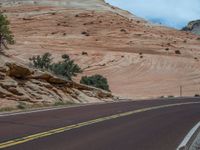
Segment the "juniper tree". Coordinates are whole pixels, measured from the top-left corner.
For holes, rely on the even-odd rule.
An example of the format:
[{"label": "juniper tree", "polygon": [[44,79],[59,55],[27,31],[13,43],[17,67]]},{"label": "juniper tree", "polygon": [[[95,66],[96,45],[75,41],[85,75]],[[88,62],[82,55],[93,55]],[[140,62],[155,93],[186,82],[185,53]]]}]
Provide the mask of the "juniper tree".
[{"label": "juniper tree", "polygon": [[98,75],[88,76],[90,77],[86,76],[83,76],[80,81],[81,84],[83,84],[91,86],[102,89],[108,91],[110,91],[107,79],[101,75],[96,74]]},{"label": "juniper tree", "polygon": [[35,67],[36,68],[43,70],[47,70],[50,69],[51,64],[53,59],[51,54],[50,53],[46,53],[41,56],[40,55],[34,56],[28,59],[31,61],[31,65]]},{"label": "juniper tree", "polygon": [[62,54],[63,61],[61,61],[57,63],[52,64],[51,69],[51,70],[54,74],[62,76],[69,80],[73,80],[72,79],[73,76],[77,76],[80,73],[82,73],[82,71],[80,67],[76,64],[75,64],[74,60],[71,60],[69,56],[65,54],[63,56]]},{"label": "juniper tree", "polygon": [[6,16],[4,15],[2,15],[4,14],[0,12],[0,50],[1,52],[4,48],[7,49],[8,49],[8,46],[6,45],[10,44],[14,44],[14,37],[12,33],[9,28],[9,24],[10,24]]}]

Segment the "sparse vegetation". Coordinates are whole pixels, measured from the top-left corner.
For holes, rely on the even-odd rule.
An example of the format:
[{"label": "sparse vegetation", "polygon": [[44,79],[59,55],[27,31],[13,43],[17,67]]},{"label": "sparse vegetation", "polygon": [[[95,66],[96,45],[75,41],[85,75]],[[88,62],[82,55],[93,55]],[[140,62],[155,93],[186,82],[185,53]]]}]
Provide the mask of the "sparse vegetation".
[{"label": "sparse vegetation", "polygon": [[57,101],[59,102],[55,102],[54,105],[55,106],[70,105],[73,105],[75,103],[68,101],[69,102]]},{"label": "sparse vegetation", "polygon": [[9,28],[9,24],[10,24],[6,16],[4,15],[2,15],[4,14],[0,12],[0,50],[1,52],[4,48],[7,49],[8,49],[8,46],[6,45],[11,44],[11,45],[14,44],[14,37],[12,33]]},{"label": "sparse vegetation", "polygon": [[17,106],[18,109],[26,109],[27,106],[26,105],[24,102],[19,102],[19,104]]},{"label": "sparse vegetation", "polygon": [[122,32],[128,32],[124,29],[119,30]]},{"label": "sparse vegetation", "polygon": [[169,48],[165,48],[166,51],[169,51]]},{"label": "sparse vegetation", "polygon": [[56,15],[56,12],[52,12],[51,15]]},{"label": "sparse vegetation", "polygon": [[74,60],[71,60],[69,56],[65,54],[66,55],[62,55],[63,61],[57,62],[59,63],[54,63],[52,64],[50,69],[54,74],[65,77],[66,79],[71,80],[73,76],[77,76],[78,73],[82,73],[82,71],[80,67],[76,64],[75,65]]},{"label": "sparse vegetation", "polygon": [[140,22],[138,19],[137,23],[139,24]]},{"label": "sparse vegetation", "polygon": [[45,70],[49,69],[51,65],[53,59],[51,54],[50,53],[46,53],[41,56],[39,54],[38,56],[34,56],[31,58],[28,59],[32,62],[32,65],[36,68],[40,69]]},{"label": "sparse vegetation", "polygon": [[90,36],[90,34],[88,32],[84,31],[80,34],[82,34],[86,36]]},{"label": "sparse vegetation", "polygon": [[77,74],[82,72],[81,68],[76,64],[75,65],[74,60],[71,60],[69,56],[65,54],[61,56],[63,60],[57,63],[52,63],[53,61],[53,59],[50,53],[45,53],[44,55],[40,56],[35,56],[29,59],[31,61],[31,65],[38,69],[50,71],[51,72],[58,76],[61,76],[69,80],[71,80],[73,76],[77,76]]},{"label": "sparse vegetation", "polygon": [[64,102],[62,101],[57,101],[59,102],[55,102],[54,105],[55,106],[59,106],[64,105]]},{"label": "sparse vegetation", "polygon": [[15,110],[15,108],[9,107],[3,107],[5,108],[1,108],[0,111],[1,112],[3,112]]},{"label": "sparse vegetation", "polygon": [[83,50],[82,55],[86,55],[87,57],[88,53],[84,51]]},{"label": "sparse vegetation", "polygon": [[88,77],[86,76],[82,77],[82,78],[80,82],[82,84],[88,85],[91,86],[102,89],[108,91],[110,91],[107,79],[101,75],[92,75],[94,76],[90,76]]},{"label": "sparse vegetation", "polygon": [[144,57],[142,52],[140,52],[139,55],[141,59]]},{"label": "sparse vegetation", "polygon": [[169,95],[168,98],[174,98],[174,96],[173,95]]},{"label": "sparse vegetation", "polygon": [[181,54],[180,50],[176,50],[175,53],[176,54]]}]

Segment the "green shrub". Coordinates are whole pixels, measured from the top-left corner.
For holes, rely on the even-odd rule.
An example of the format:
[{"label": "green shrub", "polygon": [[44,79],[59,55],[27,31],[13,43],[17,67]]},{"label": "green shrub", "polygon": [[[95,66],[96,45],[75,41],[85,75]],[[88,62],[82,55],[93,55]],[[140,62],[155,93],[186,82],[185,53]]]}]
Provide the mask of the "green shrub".
[{"label": "green shrub", "polygon": [[94,75],[89,77],[85,76],[81,78],[83,79],[81,79],[80,83],[83,84],[91,86],[102,89],[108,91],[110,91],[107,79],[101,75]]},{"label": "green shrub", "polygon": [[1,112],[7,111],[11,111],[15,109],[16,108],[8,107],[3,107],[5,108],[1,108],[0,111]]},{"label": "green shrub", "polygon": [[8,49],[7,44],[14,44],[14,37],[12,33],[9,28],[9,23],[10,25],[9,21],[8,21],[6,16],[4,16],[0,11],[0,51],[4,50],[3,49],[3,48]]},{"label": "green shrub", "polygon": [[68,55],[64,54],[66,55],[62,55],[63,61],[56,63],[52,64],[51,66],[51,70],[54,74],[62,76],[68,79],[69,80],[71,80],[73,76],[77,76],[77,74],[82,72],[81,68],[76,64],[75,64],[73,60],[70,59]]},{"label": "green shrub", "polygon": [[50,53],[45,53],[44,55],[40,56],[35,56],[31,58],[30,57],[31,65],[34,66],[34,67],[42,70],[46,70],[51,72],[58,76],[61,76],[69,80],[71,80],[73,76],[77,76],[77,74],[82,72],[81,68],[76,64],[75,64],[73,60],[71,60],[69,56],[65,54],[61,56],[63,60],[57,63],[52,63],[53,59]]},{"label": "green shrub", "polygon": [[36,68],[44,70],[42,69],[49,69],[51,65],[53,58],[52,58],[50,53],[46,53],[41,56],[37,55],[39,56],[34,56],[31,58],[28,59],[30,60],[32,65]]}]

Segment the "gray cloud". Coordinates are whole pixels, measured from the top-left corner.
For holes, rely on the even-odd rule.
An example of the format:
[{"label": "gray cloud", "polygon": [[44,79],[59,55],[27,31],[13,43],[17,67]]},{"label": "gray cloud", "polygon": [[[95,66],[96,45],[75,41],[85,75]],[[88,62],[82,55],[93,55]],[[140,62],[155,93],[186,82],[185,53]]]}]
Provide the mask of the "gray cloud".
[{"label": "gray cloud", "polygon": [[138,16],[142,17],[149,20],[153,20],[155,22],[160,22],[163,24],[173,27],[180,28],[182,27],[191,20],[200,19],[200,0],[105,0],[108,2],[114,5],[127,10]]}]

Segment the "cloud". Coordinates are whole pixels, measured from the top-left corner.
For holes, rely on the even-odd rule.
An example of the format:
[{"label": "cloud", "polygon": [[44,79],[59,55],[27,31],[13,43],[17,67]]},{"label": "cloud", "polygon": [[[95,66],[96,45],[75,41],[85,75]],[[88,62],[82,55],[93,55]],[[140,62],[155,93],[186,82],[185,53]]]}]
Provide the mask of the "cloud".
[{"label": "cloud", "polygon": [[186,25],[189,21],[193,20],[200,19],[200,0],[105,0],[111,4],[127,10],[131,12],[137,16],[144,18],[153,22],[161,23],[165,25],[177,28],[180,28]]}]

